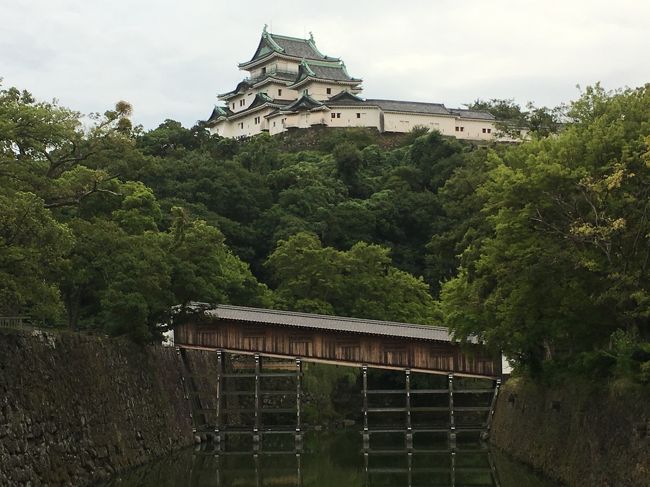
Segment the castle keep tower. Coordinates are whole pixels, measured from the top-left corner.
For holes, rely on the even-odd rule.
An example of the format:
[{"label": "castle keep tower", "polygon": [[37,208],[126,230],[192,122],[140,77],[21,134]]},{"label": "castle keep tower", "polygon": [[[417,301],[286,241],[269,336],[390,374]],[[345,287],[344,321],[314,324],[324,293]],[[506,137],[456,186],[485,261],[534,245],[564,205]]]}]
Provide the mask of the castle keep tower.
[{"label": "castle keep tower", "polygon": [[339,59],[322,54],[316,46],[313,37],[302,39],[269,33],[265,27],[256,51],[250,60],[239,64],[239,68],[248,72],[248,76],[232,91],[217,96],[226,106],[215,108],[209,120],[212,132],[228,137],[250,136],[265,131],[276,133],[286,130],[294,121],[288,122],[289,116],[301,112],[323,111],[327,108],[321,103],[342,92],[361,93],[361,80],[349,75],[343,62]]},{"label": "castle keep tower", "polygon": [[419,125],[454,137],[475,140],[489,140],[495,136],[494,118],[490,113],[460,109],[447,109],[443,104],[360,98],[362,79],[350,76],[343,60],[325,55],[317,49],[313,36],[304,39],[269,33],[265,25],[257,48],[250,60],[239,64],[240,69],[248,72],[248,76],[231,91],[217,96],[223,105],[215,107],[207,122],[212,133],[227,137],[240,138],[267,132],[272,135],[293,129],[317,126],[338,127],[372,127],[381,132],[408,132]]}]

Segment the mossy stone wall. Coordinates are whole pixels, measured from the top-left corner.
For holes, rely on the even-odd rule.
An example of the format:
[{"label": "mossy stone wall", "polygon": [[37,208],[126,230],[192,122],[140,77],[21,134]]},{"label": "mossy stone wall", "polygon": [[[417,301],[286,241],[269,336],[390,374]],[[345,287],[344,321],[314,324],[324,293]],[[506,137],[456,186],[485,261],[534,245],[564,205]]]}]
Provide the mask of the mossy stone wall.
[{"label": "mossy stone wall", "polygon": [[569,486],[610,487],[650,487],[650,392],[633,386],[613,387],[604,381],[602,385],[570,385],[554,388],[538,386],[519,380],[511,380],[505,384],[501,391],[493,424],[491,442],[514,457],[541,471],[546,475]]},{"label": "mossy stone wall", "polygon": [[0,330],[0,483],[3,487],[24,486],[82,486],[108,477],[118,471],[143,463],[192,443],[193,437],[188,403],[184,396],[176,353],[173,348],[151,347],[143,349],[127,341],[70,334],[50,334],[39,332],[17,332]]}]

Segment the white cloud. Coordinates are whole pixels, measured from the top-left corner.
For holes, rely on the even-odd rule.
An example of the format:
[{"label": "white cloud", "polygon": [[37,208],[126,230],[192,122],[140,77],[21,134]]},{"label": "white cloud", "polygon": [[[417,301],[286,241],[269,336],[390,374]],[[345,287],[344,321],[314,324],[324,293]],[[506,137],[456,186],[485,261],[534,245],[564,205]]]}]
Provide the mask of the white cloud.
[{"label": "white cloud", "polygon": [[585,85],[601,80],[606,87],[635,86],[650,81],[648,19],[650,15],[650,2],[589,0],[491,0],[418,0],[399,2],[383,0],[356,2],[333,0],[319,4],[294,0],[274,3],[252,0],[246,3],[193,0],[182,3],[170,0],[25,0],[0,4],[0,73],[6,85],[17,85],[44,99],[58,98],[66,106],[85,112],[106,110],[117,100],[126,99],[135,106],[134,120],[150,128],[170,117],[189,125],[209,114],[217,93],[228,91],[244,76],[235,65],[253,55],[263,24],[268,23],[274,32],[303,37],[312,31],[321,50],[344,59],[351,74],[364,78],[365,96],[442,102],[453,107],[480,97],[514,98],[522,104],[529,100],[552,106],[576,97],[575,83]]}]

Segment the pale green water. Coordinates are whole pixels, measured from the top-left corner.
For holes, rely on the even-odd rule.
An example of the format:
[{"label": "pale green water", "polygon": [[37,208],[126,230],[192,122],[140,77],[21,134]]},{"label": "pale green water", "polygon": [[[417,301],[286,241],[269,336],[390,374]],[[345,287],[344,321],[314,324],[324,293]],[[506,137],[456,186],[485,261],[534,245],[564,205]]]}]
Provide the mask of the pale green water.
[{"label": "pale green water", "polygon": [[182,451],[123,475],[103,486],[108,487],[237,487],[406,487],[410,486],[499,487],[557,487],[557,484],[544,480],[523,466],[496,452],[492,452],[476,443],[459,444],[455,453],[446,450],[445,445],[418,445],[410,454],[397,439],[383,443],[364,453],[360,433],[355,431],[307,432],[300,451],[296,451],[293,437],[285,435],[265,436],[259,451],[255,454],[250,437],[230,437],[223,451],[192,449]]}]

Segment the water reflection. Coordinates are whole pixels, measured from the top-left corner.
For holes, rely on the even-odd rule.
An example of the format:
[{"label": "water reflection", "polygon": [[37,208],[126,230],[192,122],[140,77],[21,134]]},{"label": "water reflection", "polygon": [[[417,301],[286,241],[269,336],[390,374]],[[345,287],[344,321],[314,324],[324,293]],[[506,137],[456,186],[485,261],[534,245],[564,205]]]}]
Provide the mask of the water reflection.
[{"label": "water reflection", "polygon": [[407,450],[402,445],[386,443],[380,447],[363,450],[359,432],[344,431],[335,433],[316,432],[308,433],[301,444],[295,445],[293,437],[285,435],[266,435],[257,449],[249,436],[229,437],[221,450],[217,450],[209,445],[177,453],[110,481],[105,487],[260,487],[264,486],[283,487],[417,487],[421,486],[460,487],[551,487],[555,485],[538,477],[520,465],[478,443],[459,444],[455,451],[450,451],[442,445]]}]

